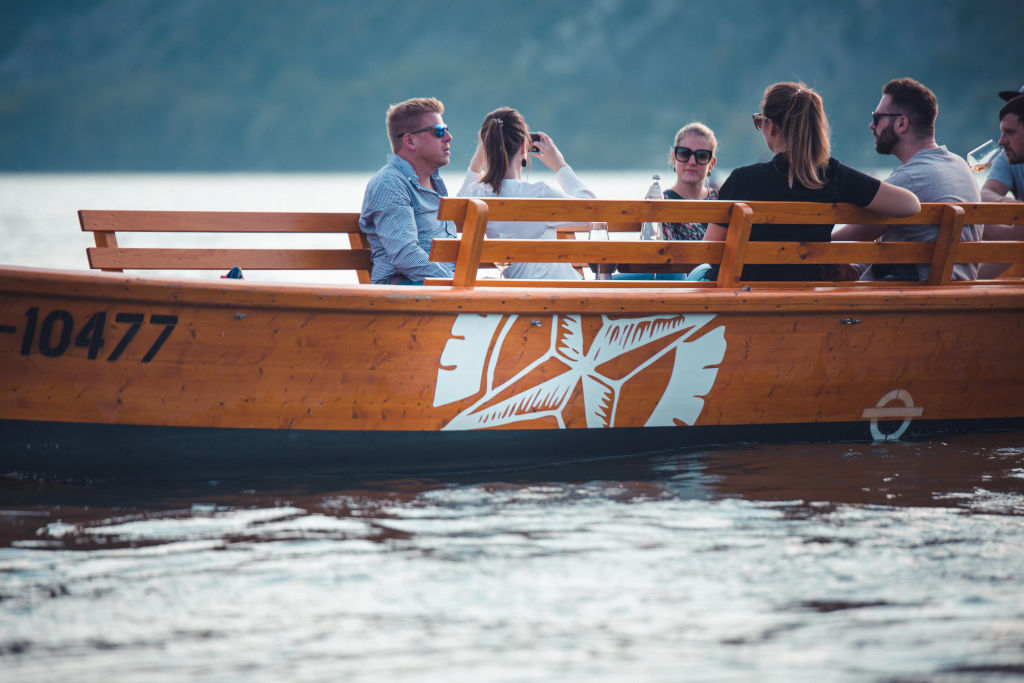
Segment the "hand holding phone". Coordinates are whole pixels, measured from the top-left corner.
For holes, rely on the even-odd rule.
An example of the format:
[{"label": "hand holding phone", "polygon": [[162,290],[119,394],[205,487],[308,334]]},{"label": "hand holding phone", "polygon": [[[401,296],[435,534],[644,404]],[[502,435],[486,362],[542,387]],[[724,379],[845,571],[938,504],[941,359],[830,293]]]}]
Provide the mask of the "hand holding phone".
[{"label": "hand holding phone", "polygon": [[[530,133],[530,137],[531,141],[535,142],[540,140],[540,133]],[[540,152],[540,149],[535,145],[531,145],[531,152],[536,153]]]}]

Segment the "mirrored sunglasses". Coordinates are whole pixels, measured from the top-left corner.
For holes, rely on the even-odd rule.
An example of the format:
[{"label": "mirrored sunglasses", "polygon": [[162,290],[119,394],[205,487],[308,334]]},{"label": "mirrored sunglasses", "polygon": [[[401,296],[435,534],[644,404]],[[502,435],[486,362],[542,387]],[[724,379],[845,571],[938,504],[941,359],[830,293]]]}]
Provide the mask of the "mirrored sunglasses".
[{"label": "mirrored sunglasses", "polygon": [[436,124],[401,134],[399,137],[403,137],[407,134],[415,134],[427,131],[433,131],[437,138],[442,138],[448,131],[448,126],[444,124]]}]

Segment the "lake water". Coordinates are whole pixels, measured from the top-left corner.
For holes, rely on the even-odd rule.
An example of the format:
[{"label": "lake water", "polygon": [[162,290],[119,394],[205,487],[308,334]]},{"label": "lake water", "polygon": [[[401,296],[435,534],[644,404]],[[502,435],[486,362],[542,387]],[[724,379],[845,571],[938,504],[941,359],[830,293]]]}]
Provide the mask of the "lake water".
[{"label": "lake water", "polygon": [[[68,485],[0,477],[0,681],[551,681],[996,681],[1024,679],[1024,432],[951,435],[920,443],[755,445],[640,455],[596,463],[473,478],[368,482],[320,478],[202,482],[190,487]],[[74,212],[79,208],[356,211],[367,176],[0,176],[0,263],[84,269],[88,236],[80,234]],[[647,174],[582,176],[603,197],[637,197],[647,188]]]}]

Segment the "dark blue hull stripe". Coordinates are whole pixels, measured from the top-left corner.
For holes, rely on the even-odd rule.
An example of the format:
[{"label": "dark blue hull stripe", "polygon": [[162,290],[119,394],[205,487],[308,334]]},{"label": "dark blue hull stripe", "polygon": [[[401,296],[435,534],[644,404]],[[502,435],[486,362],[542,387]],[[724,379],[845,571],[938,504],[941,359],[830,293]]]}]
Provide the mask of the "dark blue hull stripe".
[{"label": "dark blue hull stripe", "polygon": [[[38,476],[49,478],[136,481],[215,479],[307,474],[374,476],[433,476],[449,473],[513,470],[590,459],[639,454],[665,450],[743,443],[803,443],[841,441],[864,442],[872,440],[868,422],[566,430],[501,430],[452,432],[348,431],[200,428],[0,420],[0,474]],[[912,441],[947,432],[1024,429],[1024,418],[945,421],[914,420],[900,437]],[[883,433],[893,434],[902,423],[880,424]]]}]

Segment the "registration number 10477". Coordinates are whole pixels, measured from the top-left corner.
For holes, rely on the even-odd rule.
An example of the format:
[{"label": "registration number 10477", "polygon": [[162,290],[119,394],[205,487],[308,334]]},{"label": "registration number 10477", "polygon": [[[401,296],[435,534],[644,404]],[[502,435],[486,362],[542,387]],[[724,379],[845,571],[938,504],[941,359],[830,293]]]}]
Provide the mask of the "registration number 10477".
[{"label": "registration number 10477", "polygon": [[[76,332],[75,322],[71,312],[59,308],[42,315],[38,307],[32,307],[25,311],[25,323],[20,351],[22,355],[30,355],[37,349],[43,355],[49,357],[60,357],[73,345],[86,348],[88,360],[98,359],[104,349],[111,349],[105,355],[107,361],[118,361],[147,322],[145,313],[125,312],[113,313],[113,322],[120,327],[126,325],[118,336],[109,334],[114,331],[108,328],[108,312],[102,311],[92,314]],[[147,363],[153,360],[174,329],[178,321],[177,316],[151,314],[148,318],[148,325],[163,327],[156,339],[141,358],[141,362]],[[15,332],[16,328],[4,326],[5,332]]]}]

